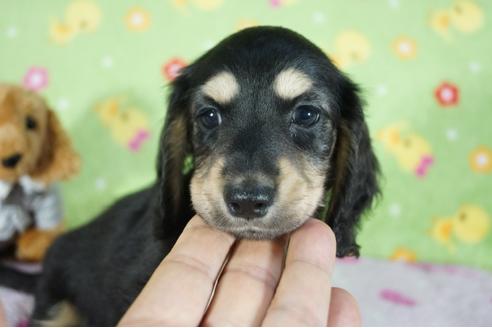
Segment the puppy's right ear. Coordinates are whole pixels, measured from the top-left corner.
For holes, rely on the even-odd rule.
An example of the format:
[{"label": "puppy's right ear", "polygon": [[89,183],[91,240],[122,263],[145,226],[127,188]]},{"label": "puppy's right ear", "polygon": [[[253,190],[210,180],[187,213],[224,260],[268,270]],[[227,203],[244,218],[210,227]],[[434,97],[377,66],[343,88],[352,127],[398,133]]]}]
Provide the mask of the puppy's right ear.
[{"label": "puppy's right ear", "polygon": [[156,230],[159,237],[178,236],[188,221],[194,214],[191,202],[189,187],[193,170],[184,171],[185,160],[193,153],[191,138],[192,138],[192,125],[190,109],[190,90],[189,77],[190,67],[186,67],[182,72],[171,84],[172,90],[169,100],[165,123],[160,139],[157,163],[157,177],[158,195],[157,200]]}]

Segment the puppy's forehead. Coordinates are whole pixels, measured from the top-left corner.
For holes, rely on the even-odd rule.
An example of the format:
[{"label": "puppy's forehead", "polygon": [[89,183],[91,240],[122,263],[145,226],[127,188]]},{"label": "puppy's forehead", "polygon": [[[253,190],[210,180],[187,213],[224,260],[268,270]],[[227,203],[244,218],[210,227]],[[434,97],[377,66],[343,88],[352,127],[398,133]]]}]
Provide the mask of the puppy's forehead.
[{"label": "puppy's forehead", "polygon": [[217,73],[208,79],[203,85],[201,89],[203,93],[207,96],[211,98],[218,103],[223,105],[231,102],[238,94],[240,90],[240,87],[236,78],[231,72],[227,71],[222,71]]},{"label": "puppy's forehead", "polygon": [[[271,88],[274,92],[276,96],[286,100],[291,100],[312,89],[313,85],[313,80],[305,73],[297,68],[288,67],[274,75],[273,81],[267,81],[260,78],[265,83],[271,84]],[[229,71],[224,70],[213,75],[205,81],[201,88],[202,93],[211,98],[218,103],[224,105],[233,101],[239,94],[241,90],[240,83],[237,76]],[[247,80],[251,80],[258,79],[259,75],[254,77],[248,77]],[[270,74],[264,74],[265,77]]]},{"label": "puppy's forehead", "polygon": [[277,96],[286,100],[290,100],[295,98],[306,92],[311,89],[313,85],[313,81],[304,73],[300,70],[295,68],[286,68],[281,71],[275,78],[273,84],[273,88]]}]

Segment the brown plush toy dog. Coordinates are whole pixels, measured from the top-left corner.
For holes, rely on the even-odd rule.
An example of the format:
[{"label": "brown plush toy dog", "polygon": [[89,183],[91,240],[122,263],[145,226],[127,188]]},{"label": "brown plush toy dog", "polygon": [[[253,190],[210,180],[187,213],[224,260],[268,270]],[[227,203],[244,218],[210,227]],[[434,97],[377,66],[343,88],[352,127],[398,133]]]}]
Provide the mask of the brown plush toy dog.
[{"label": "brown plush toy dog", "polygon": [[73,149],[70,141],[54,113],[40,96],[17,86],[0,84],[0,250],[15,248],[15,259],[26,261],[40,261],[49,245],[61,231],[61,222],[63,217],[61,199],[55,182],[66,179],[78,171],[80,163],[78,155]]}]

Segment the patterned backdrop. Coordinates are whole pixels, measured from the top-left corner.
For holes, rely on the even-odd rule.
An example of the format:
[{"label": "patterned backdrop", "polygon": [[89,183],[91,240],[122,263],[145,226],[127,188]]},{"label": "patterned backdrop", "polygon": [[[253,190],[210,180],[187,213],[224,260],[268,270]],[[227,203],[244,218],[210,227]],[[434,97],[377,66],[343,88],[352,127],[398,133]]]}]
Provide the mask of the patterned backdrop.
[{"label": "patterned backdrop", "polygon": [[365,217],[359,238],[364,256],[412,261],[451,262],[492,269],[492,131],[492,31],[488,20],[492,15],[492,1],[464,0],[371,0],[330,1],[314,0],[263,0],[249,1],[231,0],[107,1],[85,0],[56,1],[2,0],[0,6],[0,80],[21,84],[46,96],[68,129],[83,160],[83,169],[78,177],[63,185],[67,223],[71,228],[83,224],[115,199],[152,181],[158,135],[165,116],[166,84],[176,76],[178,70],[229,34],[251,25],[280,25],[294,29],[314,41],[348,74],[361,85],[367,105],[366,111],[376,150],[384,172],[383,188],[384,196],[370,214]]}]

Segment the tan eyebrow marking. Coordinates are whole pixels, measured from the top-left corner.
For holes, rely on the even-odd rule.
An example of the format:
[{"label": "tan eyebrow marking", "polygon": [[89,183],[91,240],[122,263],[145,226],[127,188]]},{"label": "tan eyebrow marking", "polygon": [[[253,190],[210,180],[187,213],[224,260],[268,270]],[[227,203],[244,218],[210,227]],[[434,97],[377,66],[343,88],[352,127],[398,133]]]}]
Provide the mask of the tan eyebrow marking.
[{"label": "tan eyebrow marking", "polygon": [[289,68],[280,72],[275,79],[273,85],[274,90],[279,97],[289,100],[294,98],[300,95],[310,89],[312,85],[312,80],[304,73],[294,68]]},{"label": "tan eyebrow marking", "polygon": [[223,71],[215,75],[211,78],[203,85],[202,90],[206,95],[210,97],[217,102],[221,104],[226,104],[232,101],[235,96],[239,93],[239,85],[236,80],[233,74],[227,71]]}]

